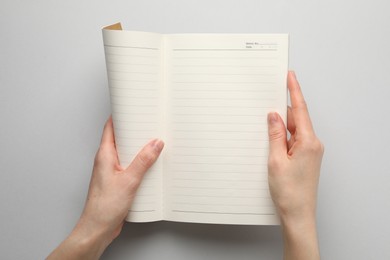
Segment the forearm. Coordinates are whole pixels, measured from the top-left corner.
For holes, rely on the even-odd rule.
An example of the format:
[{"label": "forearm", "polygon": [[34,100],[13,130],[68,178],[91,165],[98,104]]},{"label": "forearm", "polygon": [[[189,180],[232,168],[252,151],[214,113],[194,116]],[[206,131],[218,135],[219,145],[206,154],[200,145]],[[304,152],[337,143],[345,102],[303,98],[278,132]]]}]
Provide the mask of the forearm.
[{"label": "forearm", "polygon": [[295,219],[287,217],[282,217],[282,224],[284,244],[284,260],[316,260],[320,259],[315,217],[314,215],[307,214],[306,216],[304,215],[299,219]]},{"label": "forearm", "polygon": [[81,226],[78,224],[69,236],[47,257],[48,260],[61,259],[98,259],[109,244],[106,240],[106,236],[103,232],[88,230],[85,226]]}]

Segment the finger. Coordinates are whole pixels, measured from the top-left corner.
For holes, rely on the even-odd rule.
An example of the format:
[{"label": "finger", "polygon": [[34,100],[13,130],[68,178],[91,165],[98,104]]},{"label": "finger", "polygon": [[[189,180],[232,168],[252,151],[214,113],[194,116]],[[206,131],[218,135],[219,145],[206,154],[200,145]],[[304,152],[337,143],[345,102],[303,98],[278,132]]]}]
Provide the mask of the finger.
[{"label": "finger", "polygon": [[312,126],[306,103],[302,94],[300,86],[293,71],[289,71],[288,76],[287,84],[289,88],[292,107],[292,111],[295,125],[299,130],[301,132],[305,133],[309,132],[309,133],[313,132]]},{"label": "finger", "polygon": [[126,168],[125,173],[126,173],[132,176],[135,180],[139,180],[140,181],[146,172],[155,162],[158,158],[164,146],[164,142],[163,141],[158,139],[154,139],[144,146],[141,150],[136,156],[128,167]]},{"label": "finger", "polygon": [[283,121],[280,116],[276,113],[272,112],[268,114],[268,123],[269,145],[269,157],[272,158],[282,158],[280,157],[287,154],[287,135]]},{"label": "finger", "polygon": [[112,120],[112,116],[110,116],[106,122],[104,128],[102,137],[101,142],[101,146],[103,145],[107,145],[111,146],[115,144],[114,135],[113,124]]},{"label": "finger", "polygon": [[291,135],[295,135],[294,134],[296,130],[296,126],[294,120],[292,109],[289,105],[287,111],[287,128]]}]

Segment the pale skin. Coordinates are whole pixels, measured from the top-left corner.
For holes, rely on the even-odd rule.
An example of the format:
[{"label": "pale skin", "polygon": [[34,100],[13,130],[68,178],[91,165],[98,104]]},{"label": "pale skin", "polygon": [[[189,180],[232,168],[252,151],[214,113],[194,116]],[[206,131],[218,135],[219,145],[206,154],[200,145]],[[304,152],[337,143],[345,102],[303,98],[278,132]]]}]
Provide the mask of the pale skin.
[{"label": "pale skin", "polygon": [[[304,98],[294,72],[288,72],[288,87],[291,99],[291,105],[288,109],[287,129],[292,136],[287,141],[287,133],[283,121],[277,113],[269,113],[268,118],[268,129],[270,142],[269,161],[269,184],[271,195],[280,217],[283,232],[284,248],[284,259],[291,260],[320,259],[316,227],[316,201],[321,162],[324,149],[322,144],[315,135]],[[155,139],[146,144],[125,170],[119,164],[115,145],[112,121],[111,116],[105,125],[99,150],[96,155],[87,198],[83,212],[77,224],[69,236],[49,255],[46,259],[98,259],[110,243],[120,234],[128,211],[144,175],[157,159],[164,146],[163,140]]]},{"label": "pale skin", "polygon": [[120,233],[126,216],[144,175],[157,159],[163,149],[164,143],[158,139],[154,139],[144,146],[128,167],[124,170],[119,164],[114,139],[112,120],[110,116],[105,125],[101,142],[100,147],[96,155],[86,203],[80,219],[71,233],[46,259],[98,259],[107,247]]},{"label": "pale skin", "polygon": [[287,122],[287,128],[291,135],[288,141],[284,123],[277,113],[269,113],[268,119],[270,146],[268,167],[270,192],[281,219],[282,225],[284,245],[284,259],[288,260],[297,259],[320,259],[316,227],[316,211],[317,191],[320,172],[320,168],[324,149],[323,145],[315,135],[306,104],[294,72],[289,72],[288,77],[288,88],[290,93],[291,105],[288,109]]}]

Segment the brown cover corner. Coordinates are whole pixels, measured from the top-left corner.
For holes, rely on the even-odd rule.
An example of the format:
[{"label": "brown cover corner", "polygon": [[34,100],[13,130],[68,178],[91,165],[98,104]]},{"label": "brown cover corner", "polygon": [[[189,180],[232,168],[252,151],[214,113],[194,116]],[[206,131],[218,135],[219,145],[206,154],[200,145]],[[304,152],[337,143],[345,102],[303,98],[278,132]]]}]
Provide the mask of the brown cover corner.
[{"label": "brown cover corner", "polygon": [[103,29],[112,30],[122,30],[122,27],[120,22],[104,27]]}]

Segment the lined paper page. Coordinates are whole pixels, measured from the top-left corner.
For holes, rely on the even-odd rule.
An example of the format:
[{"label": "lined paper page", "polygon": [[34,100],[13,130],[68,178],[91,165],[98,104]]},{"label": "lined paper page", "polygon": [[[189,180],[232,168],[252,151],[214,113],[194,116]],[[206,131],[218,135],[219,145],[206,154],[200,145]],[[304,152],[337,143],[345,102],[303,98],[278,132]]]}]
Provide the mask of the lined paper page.
[{"label": "lined paper page", "polygon": [[[105,51],[113,120],[116,145],[121,166],[126,168],[140,149],[151,139],[161,137],[162,133],[161,111],[162,103],[159,98],[162,90],[161,79],[161,38],[158,34],[138,32],[103,30],[104,47]],[[126,221],[141,222],[162,220],[162,161],[158,160],[145,176],[138,190]]]},{"label": "lined paper page", "polygon": [[269,193],[267,175],[268,141],[266,117],[269,111],[276,111],[286,118],[287,96],[286,86],[288,35],[233,35],[171,35],[166,39],[166,82],[168,89],[169,105],[168,137],[169,156],[167,160],[166,183],[167,205],[164,213],[169,220],[192,222],[238,224],[278,224],[278,219]]}]

